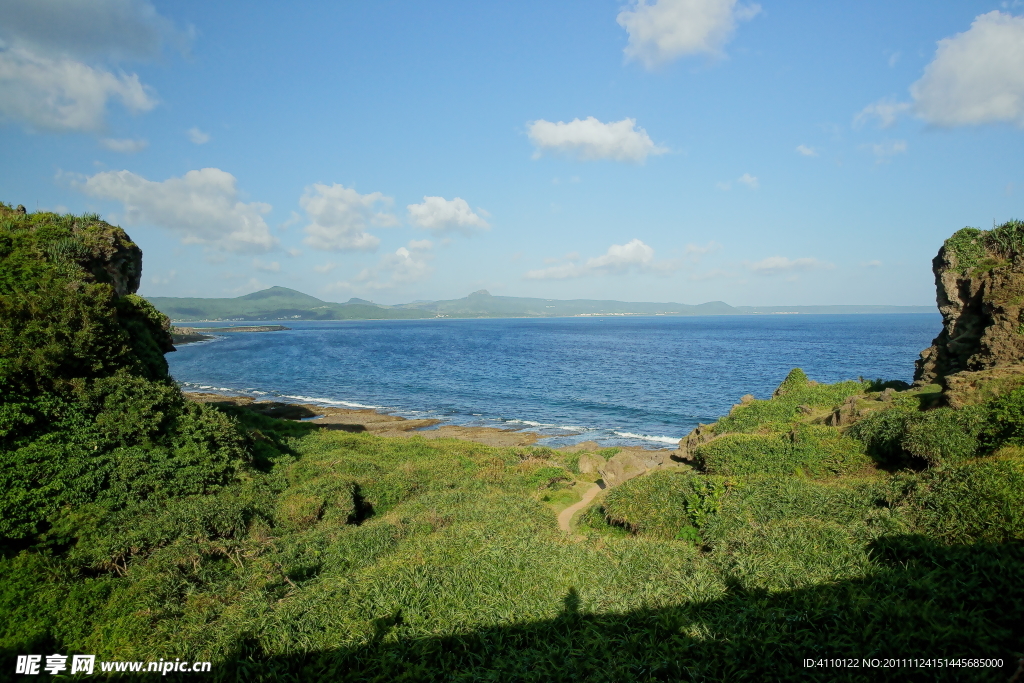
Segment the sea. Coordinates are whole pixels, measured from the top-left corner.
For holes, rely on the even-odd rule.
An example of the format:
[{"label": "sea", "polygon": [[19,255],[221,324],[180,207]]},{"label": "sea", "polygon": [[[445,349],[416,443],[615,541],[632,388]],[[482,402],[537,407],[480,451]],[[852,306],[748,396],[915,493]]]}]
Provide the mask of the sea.
[{"label": "sea", "polygon": [[[765,400],[793,367],[801,367],[811,379],[828,383],[859,378],[911,381],[916,358],[942,328],[939,314],[660,316],[364,321],[238,321],[229,324],[286,325],[284,331],[222,334],[210,341],[183,345],[167,356],[171,373],[183,389],[338,407],[367,408],[414,419],[435,418],[446,424],[531,430],[544,436],[538,444],[558,447],[592,439],[603,446],[671,447],[700,423],[713,422],[748,393]],[[227,323],[189,324],[195,327],[223,327]]]}]

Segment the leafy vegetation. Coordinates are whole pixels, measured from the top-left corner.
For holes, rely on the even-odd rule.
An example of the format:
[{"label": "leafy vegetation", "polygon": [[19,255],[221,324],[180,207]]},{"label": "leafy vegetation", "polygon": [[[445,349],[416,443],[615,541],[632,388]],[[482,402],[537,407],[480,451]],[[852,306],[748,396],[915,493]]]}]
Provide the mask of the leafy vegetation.
[{"label": "leafy vegetation", "polygon": [[966,227],[958,231],[945,242],[945,248],[955,254],[957,259],[957,268],[961,275],[965,275],[995,266],[1001,261],[1012,259],[1024,252],[1024,221],[1010,220],[988,231],[970,227]]},{"label": "leafy vegetation", "polygon": [[[211,660],[210,680],[469,681],[874,680],[1007,680],[1024,648],[1024,516],[1024,389],[961,411],[925,409],[920,388],[882,395],[883,382],[818,385],[792,372],[774,399],[744,404],[714,425],[715,439],[699,447],[695,470],[682,464],[627,481],[598,499],[577,525],[581,540],[557,530],[554,501],[574,483],[577,455],[536,448],[494,448],[455,440],[390,439],[274,419],[243,408],[193,405],[181,396],[162,363],[167,321],[131,295],[131,240],[94,216],[19,215],[2,206],[0,216],[0,603],[0,652],[7,667],[18,653],[92,653],[102,660]],[[806,669],[803,659],[926,656],[1003,659],[1003,669]],[[855,421],[852,427],[824,425],[837,411]]]}]

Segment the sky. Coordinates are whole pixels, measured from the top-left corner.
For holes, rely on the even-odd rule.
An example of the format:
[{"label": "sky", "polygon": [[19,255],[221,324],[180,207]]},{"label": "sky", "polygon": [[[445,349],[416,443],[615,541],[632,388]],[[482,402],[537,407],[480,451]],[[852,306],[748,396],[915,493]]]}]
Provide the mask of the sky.
[{"label": "sky", "polygon": [[495,295],[697,303],[720,300],[735,305],[934,304],[931,261],[944,239],[963,226],[986,228],[1024,214],[1024,2],[832,2],[705,0],[521,0],[516,3],[382,0],[370,3],[104,0],[0,0],[0,200],[36,211],[95,212],[126,229],[144,252],[142,295],[232,297],[279,284],[334,302],[356,297],[386,304],[458,298],[483,288]]}]

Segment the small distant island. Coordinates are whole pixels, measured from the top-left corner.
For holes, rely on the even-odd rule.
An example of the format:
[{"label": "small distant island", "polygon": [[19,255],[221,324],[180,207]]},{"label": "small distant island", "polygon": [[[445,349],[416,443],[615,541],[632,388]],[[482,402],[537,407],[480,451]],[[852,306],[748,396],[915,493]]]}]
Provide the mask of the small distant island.
[{"label": "small distant island", "polygon": [[328,302],[286,287],[277,286],[235,298],[203,298],[147,297],[150,303],[174,322],[286,320],[348,320],[393,319],[628,316],[656,315],[681,316],[775,314],[807,314],[934,313],[934,306],[837,305],[831,306],[733,306],[719,300],[695,305],[676,303],[629,302],[584,299],[564,300],[491,295],[487,290],[480,290],[460,299],[435,301],[418,301],[406,304],[382,305],[355,297],[344,303]]}]

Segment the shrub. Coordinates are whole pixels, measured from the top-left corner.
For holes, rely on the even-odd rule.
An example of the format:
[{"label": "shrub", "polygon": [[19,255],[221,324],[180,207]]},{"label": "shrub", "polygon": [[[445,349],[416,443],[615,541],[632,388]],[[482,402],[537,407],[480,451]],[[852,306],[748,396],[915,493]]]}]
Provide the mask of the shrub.
[{"label": "shrub", "polygon": [[794,390],[804,388],[809,385],[809,379],[803,370],[799,368],[793,368],[787,375],[783,381],[776,389],[773,393],[773,397],[777,397]]},{"label": "shrub", "polygon": [[961,409],[939,408],[928,411],[916,411],[907,406],[897,406],[872,413],[853,425],[846,433],[863,442],[868,453],[881,463],[892,466],[906,466],[910,457],[918,458],[932,466],[960,462],[978,455],[983,446],[983,435],[992,431],[990,412],[983,406],[969,406]]},{"label": "shrub", "polygon": [[628,528],[633,532],[668,539],[699,540],[698,533],[720,509],[727,490],[726,481],[720,477],[709,477],[669,471],[657,471],[645,476],[631,479],[609,492],[603,503],[604,513],[609,522]]},{"label": "shrub", "polygon": [[707,473],[728,476],[751,474],[793,474],[801,471],[816,475],[845,473],[862,469],[870,463],[860,443],[841,434],[835,427],[800,425],[787,435],[773,435],[738,433],[726,434],[700,446],[694,451],[698,462]]},{"label": "shrub", "polygon": [[993,400],[988,405],[987,423],[982,430],[981,438],[989,448],[995,448],[1003,444],[1024,445],[1024,388],[1020,388]]},{"label": "shrub", "polygon": [[859,440],[864,444],[868,454],[882,464],[895,466],[903,463],[906,454],[902,446],[903,439],[906,433],[908,421],[912,420],[913,414],[909,409],[901,407],[893,407],[871,413],[851,426],[846,433],[850,436]]},{"label": "shrub", "polygon": [[863,576],[871,561],[863,545],[856,543],[848,531],[836,523],[810,518],[788,518],[773,521],[760,526],[738,529],[728,542],[715,549],[713,560],[742,588],[748,590],[784,591]]},{"label": "shrub", "polygon": [[910,415],[905,424],[905,432],[899,445],[910,455],[923,459],[930,465],[948,464],[964,461],[977,455],[980,446],[979,435],[985,426],[985,415],[983,410],[974,406],[956,410],[945,408],[940,408],[926,412]]},{"label": "shrub", "polygon": [[[722,418],[715,424],[715,432],[719,434],[731,432],[778,431],[787,430],[792,422],[799,416],[798,406],[806,406],[816,408],[830,408],[840,405],[847,397],[863,392],[867,386],[860,382],[850,381],[833,384],[814,384],[807,382],[801,384],[799,376],[793,377],[794,370],[780,386],[771,400],[756,400],[744,405],[737,406],[729,415]],[[806,380],[801,370],[800,375]]]},{"label": "shrub", "polygon": [[1024,540],[1024,458],[1018,453],[1013,455],[984,458],[929,472],[909,498],[921,530],[948,543],[968,543],[979,542],[1000,543],[1012,540]]},{"label": "shrub", "polygon": [[758,475],[741,478],[725,499],[719,514],[705,532],[705,538],[714,545],[728,541],[738,530],[786,519],[813,518],[838,524],[847,528],[855,528],[874,523],[883,509],[887,509],[884,487],[874,479],[818,481],[789,476]]}]

